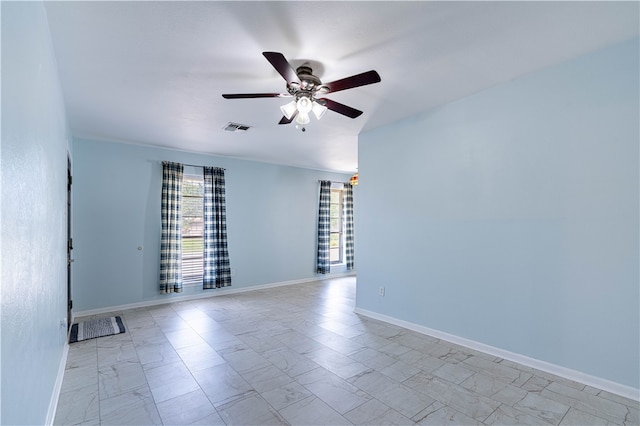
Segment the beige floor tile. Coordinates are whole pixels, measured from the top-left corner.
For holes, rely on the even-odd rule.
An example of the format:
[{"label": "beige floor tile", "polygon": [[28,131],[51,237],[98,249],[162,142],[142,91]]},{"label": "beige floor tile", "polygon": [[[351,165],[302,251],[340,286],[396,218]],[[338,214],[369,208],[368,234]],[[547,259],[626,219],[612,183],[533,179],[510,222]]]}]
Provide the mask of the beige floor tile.
[{"label": "beige floor tile", "polygon": [[158,403],[157,406],[161,419],[165,425],[188,425],[193,424],[205,418],[209,421],[216,419],[220,419],[218,424],[224,424],[213,406],[202,390],[199,389],[168,400]]},{"label": "beige floor tile", "polygon": [[338,413],[325,403],[315,396],[312,396],[288,406],[280,411],[283,418],[291,425],[307,425],[311,426],[320,425],[332,426],[351,425],[349,421]]},{"label": "beige floor tile", "polygon": [[351,422],[356,425],[413,425],[414,421],[404,416],[376,399],[373,399],[344,414],[344,417]]},{"label": "beige floor tile", "polygon": [[234,400],[217,408],[219,415],[227,425],[237,424],[242,425],[285,425],[286,422],[277,411],[270,406],[263,398],[256,394],[250,394],[245,397]]}]

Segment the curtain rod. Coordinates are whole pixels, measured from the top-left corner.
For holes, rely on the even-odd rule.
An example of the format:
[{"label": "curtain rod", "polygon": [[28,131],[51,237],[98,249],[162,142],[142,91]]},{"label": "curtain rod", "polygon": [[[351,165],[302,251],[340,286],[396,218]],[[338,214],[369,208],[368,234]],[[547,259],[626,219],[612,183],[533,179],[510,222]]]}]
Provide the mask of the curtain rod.
[{"label": "curtain rod", "polygon": [[[214,167],[216,166],[207,166],[191,164],[183,163],[179,163],[183,165],[183,166],[200,167]],[[169,163],[172,161],[162,161],[162,164]],[[226,168],[217,167],[218,168],[226,171]],[[178,162],[173,162],[176,163]]]}]

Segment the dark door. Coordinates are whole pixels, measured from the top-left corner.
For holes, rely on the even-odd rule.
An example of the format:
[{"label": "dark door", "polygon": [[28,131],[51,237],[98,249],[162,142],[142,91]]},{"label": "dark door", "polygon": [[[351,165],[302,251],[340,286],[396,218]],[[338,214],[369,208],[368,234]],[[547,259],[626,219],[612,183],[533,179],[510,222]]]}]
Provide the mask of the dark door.
[{"label": "dark door", "polygon": [[67,326],[68,330],[71,326],[72,316],[72,303],[71,282],[72,262],[73,264],[72,252],[73,248],[72,233],[72,192],[72,183],[71,160],[68,155],[68,174],[67,197],[67,257]]}]

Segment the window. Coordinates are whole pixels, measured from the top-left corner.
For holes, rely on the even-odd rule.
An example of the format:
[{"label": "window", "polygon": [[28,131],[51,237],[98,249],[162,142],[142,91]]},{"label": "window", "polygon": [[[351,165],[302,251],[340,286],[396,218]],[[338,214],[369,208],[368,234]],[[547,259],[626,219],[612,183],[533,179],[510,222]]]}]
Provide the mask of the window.
[{"label": "window", "polygon": [[204,228],[203,209],[204,185],[203,176],[191,175],[185,174],[183,178],[182,199],[182,274],[183,282],[190,283],[201,282],[203,277],[203,232]]},{"label": "window", "polygon": [[331,189],[330,208],[330,264],[338,264],[343,263],[344,256],[343,225],[343,191],[340,189]]}]

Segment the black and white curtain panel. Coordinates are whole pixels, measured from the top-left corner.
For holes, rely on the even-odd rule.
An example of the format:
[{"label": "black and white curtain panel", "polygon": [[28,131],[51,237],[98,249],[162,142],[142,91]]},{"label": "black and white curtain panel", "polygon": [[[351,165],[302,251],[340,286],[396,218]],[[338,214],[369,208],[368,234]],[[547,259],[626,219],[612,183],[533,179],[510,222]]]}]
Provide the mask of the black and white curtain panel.
[{"label": "black and white curtain panel", "polygon": [[317,230],[317,273],[322,274],[326,274],[330,272],[330,207],[331,185],[331,181],[320,181],[319,208]]},{"label": "black and white curtain panel", "polygon": [[182,292],[182,266],[181,241],[182,237],[181,226],[182,216],[181,211],[182,195],[183,165],[179,163],[163,162],[163,169],[161,208],[161,242],[160,265],[160,293],[177,293]]},{"label": "black and white curtain panel", "polygon": [[343,210],[344,208],[343,216],[344,220],[345,246],[345,257],[347,270],[351,270],[354,269],[354,229],[353,206],[353,189],[350,183],[345,183],[344,185]]},{"label": "black and white curtain panel", "polygon": [[204,167],[204,256],[204,264],[203,289],[219,288],[231,285],[231,273],[227,242],[226,213],[225,180],[224,168]]}]

